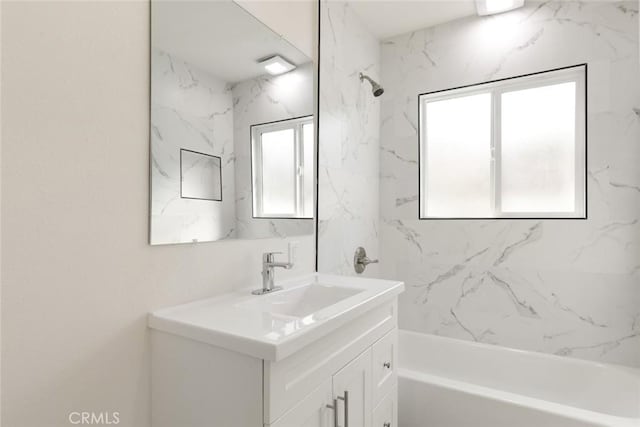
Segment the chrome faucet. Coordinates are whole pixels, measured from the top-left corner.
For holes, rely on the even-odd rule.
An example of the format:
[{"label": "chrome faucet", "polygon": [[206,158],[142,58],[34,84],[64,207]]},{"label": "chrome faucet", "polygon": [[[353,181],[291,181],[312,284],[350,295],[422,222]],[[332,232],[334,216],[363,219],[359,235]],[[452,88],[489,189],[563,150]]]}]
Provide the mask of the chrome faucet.
[{"label": "chrome faucet", "polygon": [[269,252],[263,254],[262,267],[262,289],[253,290],[251,294],[258,295],[262,295],[282,289],[280,286],[274,286],[274,267],[280,267],[289,270],[294,266],[290,254],[288,262],[275,262],[275,254],[280,254],[283,252]]}]

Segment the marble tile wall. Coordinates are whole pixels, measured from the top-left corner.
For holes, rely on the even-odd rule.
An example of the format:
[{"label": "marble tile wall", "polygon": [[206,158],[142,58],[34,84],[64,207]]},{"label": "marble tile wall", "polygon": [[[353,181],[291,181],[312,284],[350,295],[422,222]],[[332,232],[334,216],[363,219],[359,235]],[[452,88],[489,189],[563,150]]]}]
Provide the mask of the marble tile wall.
[{"label": "marble tile wall", "polygon": [[[227,83],[167,53],[154,49],[152,53],[152,59],[151,156],[152,201],[151,206],[151,244],[160,244],[217,240],[235,236],[235,161],[233,131],[233,102],[232,93]],[[180,148],[222,157],[222,202],[185,199],[180,197]]]},{"label": "marble tile wall", "polygon": [[313,234],[315,229],[314,221],[306,219],[253,219],[252,213],[251,162],[250,128],[252,125],[305,116],[314,115],[313,80],[313,63],[309,62],[288,73],[278,76],[265,75],[232,85],[235,150],[236,238],[279,237]]},{"label": "marble tile wall", "polygon": [[[528,1],[526,7],[509,13],[480,18],[475,16],[382,41],[381,79],[386,91],[381,99],[380,168],[380,224],[381,276],[405,280],[407,287],[399,305],[400,326],[405,329],[541,352],[640,367],[640,71],[638,57],[638,2],[576,2],[550,1],[539,3]],[[417,94],[549,69],[588,62],[588,220],[497,220],[475,221],[418,220]],[[365,202],[342,187],[344,169],[328,174],[326,165],[320,176],[331,185],[320,195],[321,207],[334,200],[340,219],[359,216],[361,205],[374,204],[378,196],[373,188],[365,193],[373,199]],[[320,98],[343,118],[351,108],[355,114],[364,99],[337,90]],[[339,6],[332,6],[334,30],[323,32],[328,46],[344,37],[344,15],[338,17]],[[342,70],[343,81],[335,77],[338,88],[354,69],[345,69],[335,57],[323,58],[325,74],[331,69]],[[343,123],[328,113],[324,126],[337,133],[341,128],[330,123]],[[322,241],[332,230],[325,224],[320,236]],[[343,160],[345,151],[337,148],[334,159]],[[375,112],[363,113],[373,124]],[[360,147],[355,141],[349,147]]]},{"label": "marble tile wall", "polygon": [[[356,248],[363,245],[371,258],[378,258],[379,219],[378,186],[379,162],[380,100],[372,95],[370,85],[359,82],[359,71],[369,74],[375,79],[379,78],[380,68],[380,43],[366,28],[346,2],[322,0],[321,5],[321,20],[319,138],[319,195],[318,268],[319,272],[354,275],[353,256]],[[364,275],[376,276],[378,265],[370,265]]]}]

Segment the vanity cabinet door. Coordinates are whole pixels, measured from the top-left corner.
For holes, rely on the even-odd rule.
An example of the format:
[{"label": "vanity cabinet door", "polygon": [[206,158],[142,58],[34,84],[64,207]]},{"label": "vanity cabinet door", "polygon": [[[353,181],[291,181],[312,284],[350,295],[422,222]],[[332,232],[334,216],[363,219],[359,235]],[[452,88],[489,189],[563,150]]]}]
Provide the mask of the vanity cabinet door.
[{"label": "vanity cabinet door", "polygon": [[359,356],[339,371],[333,377],[333,397],[338,399],[338,424],[336,427],[367,427],[371,426],[372,409],[372,385],[371,381],[372,355],[371,349],[369,348]]},{"label": "vanity cabinet door", "polygon": [[333,400],[332,395],[332,385],[331,378],[328,379],[274,423],[269,425],[269,427],[334,427],[333,422],[334,417],[333,410],[328,407],[332,405]]}]

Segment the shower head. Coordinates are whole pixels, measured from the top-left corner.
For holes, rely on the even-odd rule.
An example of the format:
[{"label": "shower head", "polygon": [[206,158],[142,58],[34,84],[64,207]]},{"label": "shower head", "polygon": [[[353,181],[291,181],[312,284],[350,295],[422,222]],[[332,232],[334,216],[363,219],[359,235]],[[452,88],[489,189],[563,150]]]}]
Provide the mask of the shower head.
[{"label": "shower head", "polygon": [[360,81],[366,80],[364,79],[368,80],[372,87],[372,92],[374,96],[374,97],[378,97],[384,93],[384,89],[375,81],[368,76],[362,73],[359,74]]}]

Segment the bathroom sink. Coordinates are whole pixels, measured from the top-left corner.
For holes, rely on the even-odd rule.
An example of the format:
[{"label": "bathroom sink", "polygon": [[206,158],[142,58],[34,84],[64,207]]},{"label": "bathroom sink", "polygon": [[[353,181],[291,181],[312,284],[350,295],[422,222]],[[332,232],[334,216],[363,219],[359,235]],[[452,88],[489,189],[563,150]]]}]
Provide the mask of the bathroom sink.
[{"label": "bathroom sink", "polygon": [[308,285],[288,290],[277,291],[269,295],[259,297],[253,300],[237,304],[238,307],[248,309],[274,314],[296,317],[305,317],[316,312],[357,294],[364,290],[330,285],[318,283],[313,283]]},{"label": "bathroom sink", "polygon": [[153,329],[188,338],[261,359],[273,361],[282,360],[314,341],[339,328],[367,312],[396,298],[405,289],[402,282],[359,277],[328,275],[319,272],[275,283],[283,289],[264,295],[253,295],[251,291],[256,288],[255,282],[245,288],[215,297],[155,311],[149,315],[149,326]]}]

